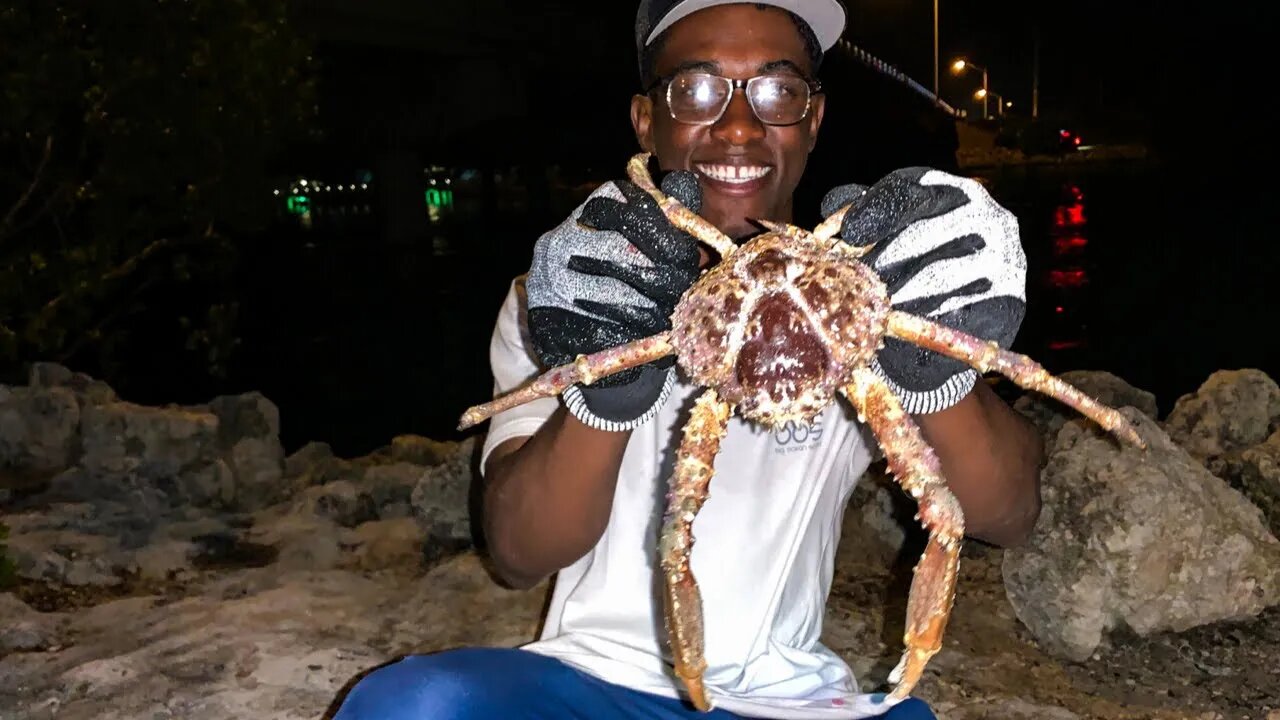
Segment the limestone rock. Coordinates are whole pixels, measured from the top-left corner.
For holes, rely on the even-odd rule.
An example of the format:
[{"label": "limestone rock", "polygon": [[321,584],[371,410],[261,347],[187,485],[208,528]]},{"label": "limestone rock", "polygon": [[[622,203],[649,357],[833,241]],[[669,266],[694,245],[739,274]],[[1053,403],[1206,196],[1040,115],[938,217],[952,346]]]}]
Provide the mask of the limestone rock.
[{"label": "limestone rock", "polygon": [[1180,631],[1212,621],[1251,617],[1280,600],[1280,542],[1266,530],[1260,511],[1176,444],[1148,417],[1131,408],[1123,410],[1150,446],[1146,453],[1090,426],[1068,422],[1058,432],[1043,474],[1044,509],[1031,542],[1005,553],[1003,569],[1007,594],[1019,618],[1044,646],[1055,653],[1078,661],[1089,656],[1112,628],[1125,626],[1142,635],[1164,630]]},{"label": "limestone rock", "polygon": [[1187,449],[1190,454],[1203,461],[1233,450],[1246,448],[1260,443],[1280,427],[1280,385],[1259,369],[1240,369],[1214,372],[1196,392],[1180,397],[1163,425],[1172,439]]}]

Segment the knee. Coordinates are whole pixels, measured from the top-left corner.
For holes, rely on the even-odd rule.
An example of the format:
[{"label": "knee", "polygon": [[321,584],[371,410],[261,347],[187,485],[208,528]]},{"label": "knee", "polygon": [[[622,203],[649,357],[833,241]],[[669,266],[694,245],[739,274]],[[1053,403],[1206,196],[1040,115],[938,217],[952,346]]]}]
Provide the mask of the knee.
[{"label": "knee", "polygon": [[482,690],[483,676],[472,663],[451,661],[458,660],[447,653],[441,655],[411,656],[373,671],[353,686],[333,720],[420,720],[425,717],[434,720],[470,720],[489,716],[486,692]]},{"label": "knee", "polygon": [[917,698],[908,698],[894,707],[883,716],[883,720],[936,720],[936,716],[925,702]]}]

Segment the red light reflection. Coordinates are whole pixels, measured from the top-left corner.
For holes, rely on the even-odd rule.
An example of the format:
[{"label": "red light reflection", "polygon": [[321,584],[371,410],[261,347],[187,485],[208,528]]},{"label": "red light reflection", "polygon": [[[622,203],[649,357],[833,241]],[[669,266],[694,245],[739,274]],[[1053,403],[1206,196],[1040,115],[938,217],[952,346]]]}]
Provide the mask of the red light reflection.
[{"label": "red light reflection", "polygon": [[1084,225],[1086,221],[1084,213],[1084,206],[1081,202],[1075,204],[1056,207],[1054,213],[1053,224],[1055,228],[1060,229],[1078,227]]},{"label": "red light reflection", "polygon": [[1078,288],[1083,286],[1088,283],[1088,279],[1086,271],[1081,269],[1076,269],[1064,270],[1057,269],[1049,271],[1048,275],[1050,285],[1057,288]]},{"label": "red light reflection", "polygon": [[1063,255],[1081,251],[1087,246],[1088,242],[1087,238],[1079,235],[1072,235],[1054,239],[1054,255]]}]

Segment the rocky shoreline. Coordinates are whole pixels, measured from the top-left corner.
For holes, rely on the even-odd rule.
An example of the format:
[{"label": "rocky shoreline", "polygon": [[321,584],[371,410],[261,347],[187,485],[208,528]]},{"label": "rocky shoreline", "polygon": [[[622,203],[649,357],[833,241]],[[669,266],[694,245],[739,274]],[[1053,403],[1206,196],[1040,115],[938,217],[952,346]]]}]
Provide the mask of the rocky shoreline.
[{"label": "rocky shoreline", "polygon": [[[0,593],[0,718],[190,718],[323,718],[360,674],[401,655],[469,645],[514,646],[535,637],[548,586],[513,592],[494,582],[475,543],[476,437],[457,443],[404,435],[364,458],[340,458],[318,442],[285,456],[277,407],[259,393],[217,398],[198,406],[145,407],[121,400],[107,384],[56,365],[38,364],[26,386],[0,387],[0,524],[16,580]],[[1043,472],[1046,509],[1029,544],[1006,551],[968,542],[947,641],[916,692],[943,718],[1178,718],[1280,720],[1280,459],[1280,386],[1258,370],[1223,370],[1158,419],[1153,396],[1103,372],[1066,373],[1063,378],[1130,415],[1152,448],[1145,454],[1123,446],[1050,400],[1026,395],[1014,405],[1043,431],[1050,458]],[[881,687],[899,654],[906,589],[922,540],[907,497],[876,467],[866,475],[847,512],[824,641],[848,660],[867,690]]]}]

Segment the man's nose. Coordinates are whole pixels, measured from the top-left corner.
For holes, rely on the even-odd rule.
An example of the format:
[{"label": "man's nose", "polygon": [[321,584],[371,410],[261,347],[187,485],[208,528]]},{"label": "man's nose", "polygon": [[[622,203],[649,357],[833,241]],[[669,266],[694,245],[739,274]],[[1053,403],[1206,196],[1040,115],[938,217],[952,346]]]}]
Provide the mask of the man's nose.
[{"label": "man's nose", "polygon": [[735,90],[730,98],[729,104],[722,116],[713,127],[713,136],[735,145],[744,145],[753,140],[760,140],[766,134],[764,125],[755,114],[744,90]]}]

